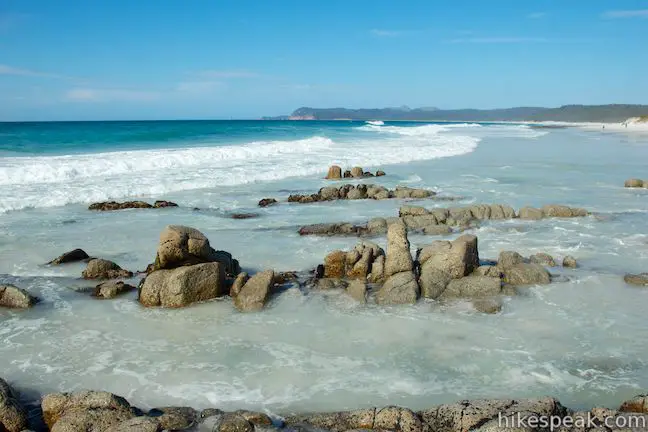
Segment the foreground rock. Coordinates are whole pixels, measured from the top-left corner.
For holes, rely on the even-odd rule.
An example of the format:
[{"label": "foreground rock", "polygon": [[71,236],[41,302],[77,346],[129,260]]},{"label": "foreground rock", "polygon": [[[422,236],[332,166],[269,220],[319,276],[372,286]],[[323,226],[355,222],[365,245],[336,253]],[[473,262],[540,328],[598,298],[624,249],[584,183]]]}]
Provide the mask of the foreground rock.
[{"label": "foreground rock", "polygon": [[187,306],[194,303],[208,300],[228,294],[225,284],[225,276],[224,265],[218,262],[212,262],[176,268],[169,270],[157,270],[151,273],[145,278],[140,287],[139,300],[142,305],[151,307],[158,306],[172,308]]},{"label": "foreground rock", "polygon": [[301,203],[309,203],[338,200],[340,199],[353,200],[371,199],[378,200],[394,198],[407,199],[422,199],[435,196],[436,192],[429,190],[404,187],[397,187],[393,190],[389,190],[383,186],[370,184],[366,184],[352,185],[348,184],[340,187],[332,186],[328,186],[320,189],[317,193],[308,195],[295,194],[288,196],[288,202]]},{"label": "foreground rock", "polygon": [[393,224],[388,228],[387,237],[387,254],[385,260],[384,275],[385,281],[383,285],[376,294],[376,300],[378,304],[415,304],[420,296],[420,289],[414,273],[414,265],[410,251],[410,245],[407,235],[407,230],[404,224]]},{"label": "foreground rock", "polygon": [[4,379],[0,378],[0,431],[13,432],[19,432],[27,429],[27,414],[25,410],[19,402],[18,395],[8,383]]},{"label": "foreground rock", "polygon": [[648,180],[644,180],[633,178],[625,181],[624,186],[624,187],[629,188],[648,188]]},{"label": "foreground rock", "polygon": [[106,279],[129,278],[133,276],[133,273],[127,270],[123,269],[118,265],[111,261],[103,259],[91,259],[88,263],[86,268],[82,273],[82,277],[85,279]]},{"label": "foreground rock", "polygon": [[104,299],[111,299],[116,297],[122,294],[132,291],[136,289],[134,286],[127,284],[122,281],[109,281],[103,283],[96,286],[94,291],[93,296]]},{"label": "foreground rock", "polygon": [[219,262],[224,265],[225,272],[229,275],[234,276],[240,273],[240,266],[237,260],[233,259],[232,255],[225,251],[216,251],[210,245],[209,241],[205,235],[197,229],[189,227],[177,225],[169,225],[161,232],[154,266],[154,270],[166,269],[170,269],[204,263],[215,262]]},{"label": "foreground rock", "polygon": [[90,258],[88,254],[84,250],[80,249],[75,249],[65,253],[51,261],[47,264],[54,265],[59,265],[74,262],[83,261]]},{"label": "foreground rock", "polygon": [[502,272],[504,282],[509,284],[518,286],[523,285],[548,284],[552,281],[549,273],[541,264],[526,262],[529,261],[516,252],[510,251],[505,251],[500,253],[497,265],[498,269]]},{"label": "foreground rock", "polygon": [[109,211],[129,209],[143,209],[171,207],[178,207],[178,204],[168,201],[158,200],[160,201],[155,201],[153,205],[143,201],[133,201],[121,202],[121,203],[113,201],[101,202],[91,204],[88,208],[89,210],[104,211]]},{"label": "foreground rock", "polygon": [[19,309],[26,309],[31,307],[38,302],[37,298],[31,295],[25,290],[12,285],[0,285],[0,307],[14,308]]},{"label": "foreground rock", "polygon": [[44,397],[41,404],[44,420],[51,432],[102,431],[107,431],[123,422],[135,417],[135,411],[125,399],[107,392],[93,391],[81,391],[73,393],[59,393],[49,394]]},{"label": "foreground rock", "polygon": [[639,274],[628,274],[624,276],[624,281],[628,284],[640,286],[648,286],[648,273],[643,273]]},{"label": "foreground rock", "polygon": [[252,312],[261,310],[265,305],[269,297],[271,288],[274,280],[274,273],[271,269],[256,274],[244,283],[241,288],[236,290],[234,300],[234,304],[237,309],[242,312]]},{"label": "foreground rock", "polygon": [[366,241],[358,243],[353,249],[347,252],[339,250],[330,252],[325,258],[324,263],[324,278],[342,278],[367,280],[367,278],[372,282],[382,282],[384,279],[384,268],[385,258],[384,250],[374,243]]}]

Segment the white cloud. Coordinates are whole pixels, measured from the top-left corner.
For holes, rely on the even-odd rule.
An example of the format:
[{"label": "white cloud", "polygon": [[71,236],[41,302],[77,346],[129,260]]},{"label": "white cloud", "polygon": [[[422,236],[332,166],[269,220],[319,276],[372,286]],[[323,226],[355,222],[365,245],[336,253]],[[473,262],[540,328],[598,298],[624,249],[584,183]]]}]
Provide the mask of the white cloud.
[{"label": "white cloud", "polygon": [[450,40],[451,43],[464,43],[487,44],[505,44],[528,43],[542,43],[551,42],[551,40],[546,38],[532,37],[476,37],[474,38],[462,38]]},{"label": "white cloud", "polygon": [[648,9],[641,10],[616,10],[604,12],[602,15],[605,18],[643,18],[648,19]]},{"label": "white cloud", "polygon": [[256,78],[262,76],[255,72],[250,71],[246,70],[205,70],[194,73],[193,75],[204,78],[209,79],[225,79],[248,78]]},{"label": "white cloud", "polygon": [[117,101],[134,102],[138,102],[151,101],[159,99],[160,94],[156,92],[135,90],[119,89],[76,88],[75,88],[68,91],[65,95],[66,100],[78,102],[113,102]]},{"label": "white cloud", "polygon": [[532,19],[541,19],[547,16],[547,13],[545,12],[535,12],[527,15],[527,18]]},{"label": "white cloud", "polygon": [[378,29],[372,29],[370,32],[371,35],[378,37],[396,37],[401,35],[404,33],[401,31],[392,30]]}]

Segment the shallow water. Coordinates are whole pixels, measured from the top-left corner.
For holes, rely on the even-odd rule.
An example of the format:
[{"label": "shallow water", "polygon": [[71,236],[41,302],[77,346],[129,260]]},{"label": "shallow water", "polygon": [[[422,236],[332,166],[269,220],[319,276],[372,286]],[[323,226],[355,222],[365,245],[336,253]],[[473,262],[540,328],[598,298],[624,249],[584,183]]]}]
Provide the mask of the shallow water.
[{"label": "shallow water", "polygon": [[[625,178],[642,176],[648,155],[648,140],[621,135],[569,129],[535,131],[524,127],[495,125],[450,127],[390,124],[385,126],[339,125],[318,128],[314,146],[304,130],[292,134],[299,144],[273,136],[273,147],[283,149],[280,153],[249,152],[256,144],[233,143],[209,146],[137,150],[135,155],[96,149],[95,153],[60,155],[30,154],[0,159],[0,270],[0,283],[16,283],[44,299],[36,308],[23,312],[0,310],[0,366],[3,376],[30,393],[95,387],[120,394],[139,406],[180,405],[204,407],[265,409],[274,412],[340,409],[390,404],[421,408],[465,398],[553,395],[570,407],[613,406],[648,387],[648,330],[644,324],[648,291],[623,284],[622,274],[648,270],[648,191],[622,188]],[[395,216],[402,201],[355,201],[256,208],[256,202],[263,197],[285,198],[292,191],[311,192],[328,183],[321,178],[330,162],[359,163],[386,171],[388,176],[364,182],[436,188],[442,195],[466,197],[458,203],[428,200],[415,203],[431,207],[473,203],[504,203],[516,207],[557,203],[584,207],[596,213],[591,217],[566,220],[488,222],[476,230],[481,258],[495,258],[500,251],[514,249],[525,255],[545,251],[559,258],[571,253],[581,264],[576,270],[552,269],[564,282],[525,289],[522,295],[507,300],[502,314],[482,316],[463,303],[445,307],[425,300],[413,307],[358,307],[342,294],[304,294],[293,288],[274,298],[261,314],[238,314],[227,299],[178,310],[142,309],[131,294],[112,301],[97,301],[72,289],[93,284],[78,280],[82,265],[48,267],[43,264],[64,251],[79,247],[133,270],[143,269],[154,257],[159,232],[166,224],[186,224],[204,231],[215,248],[229,250],[246,269],[307,270],[320,263],[329,250],[353,245],[358,239],[301,237],[295,231],[300,224],[330,221],[363,221],[376,216]],[[95,198],[136,198],[176,200],[182,208],[94,213],[86,205]],[[260,218],[236,221],[223,216],[232,211],[259,212]],[[413,248],[437,238],[418,235],[410,237]],[[182,152],[183,158],[168,158],[167,152]],[[233,163],[241,175],[232,181]],[[263,142],[263,133],[248,142]]]}]

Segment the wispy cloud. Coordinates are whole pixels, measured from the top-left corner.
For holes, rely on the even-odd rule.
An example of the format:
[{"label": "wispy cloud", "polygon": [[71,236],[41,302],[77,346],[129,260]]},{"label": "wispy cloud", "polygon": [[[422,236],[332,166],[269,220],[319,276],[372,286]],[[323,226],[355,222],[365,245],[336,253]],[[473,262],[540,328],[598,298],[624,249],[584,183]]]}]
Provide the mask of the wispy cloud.
[{"label": "wispy cloud", "polygon": [[8,75],[19,76],[32,77],[55,78],[65,78],[64,76],[56,74],[48,73],[26,69],[20,68],[15,67],[7,65],[0,65],[0,75]]},{"label": "wispy cloud", "polygon": [[603,18],[641,18],[648,19],[648,9],[644,9],[640,10],[613,10],[604,12],[602,15]]},{"label": "wispy cloud", "polygon": [[256,78],[262,76],[259,73],[247,70],[206,70],[202,71],[196,72],[191,75],[203,78],[212,79],[221,79]]},{"label": "wispy cloud", "polygon": [[76,102],[113,102],[117,101],[128,102],[140,102],[153,101],[159,99],[161,95],[158,92],[126,89],[112,89],[90,88],[75,88],[68,91],[65,95],[65,100]]},{"label": "wispy cloud", "polygon": [[403,35],[405,33],[402,31],[395,30],[377,29],[373,29],[369,31],[371,35],[377,37],[395,37]]},{"label": "wispy cloud", "polygon": [[533,43],[543,43],[552,42],[552,40],[550,39],[538,37],[475,37],[471,38],[461,38],[453,39],[448,42],[453,43],[463,43],[486,44],[510,44]]},{"label": "wispy cloud", "polygon": [[541,19],[546,17],[548,13],[544,12],[534,12],[527,15],[527,18],[532,19]]},{"label": "wispy cloud", "polygon": [[188,94],[201,94],[210,93],[219,90],[223,89],[227,86],[225,83],[218,81],[185,81],[177,84],[176,89],[177,92]]}]

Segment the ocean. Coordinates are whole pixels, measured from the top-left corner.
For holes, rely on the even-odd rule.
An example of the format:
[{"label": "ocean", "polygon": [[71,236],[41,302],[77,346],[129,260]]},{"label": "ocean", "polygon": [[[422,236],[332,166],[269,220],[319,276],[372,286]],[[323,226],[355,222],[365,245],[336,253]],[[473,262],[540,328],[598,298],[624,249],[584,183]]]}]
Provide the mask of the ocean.
[{"label": "ocean", "polygon": [[[183,405],[196,408],[253,409],[271,412],[333,410],[394,404],[416,409],[467,398],[556,396],[570,408],[613,407],[648,388],[648,328],[645,324],[648,290],[625,285],[623,274],[648,271],[648,190],[623,188],[624,179],[647,177],[648,143],[646,136],[573,128],[535,128],[519,124],[387,122],[376,126],[364,122],[218,121],[149,122],[0,123],[0,283],[13,283],[42,298],[43,302],[28,311],[0,310],[0,371],[28,396],[83,388],[100,389],[122,395],[140,407]],[[431,188],[446,196],[461,197],[458,202],[422,200],[412,204],[434,207],[496,202],[517,208],[555,203],[585,208],[594,213],[586,218],[492,221],[470,231],[479,237],[480,257],[494,259],[503,250],[577,257],[578,269],[551,269],[557,279],[550,285],[526,288],[520,295],[507,299],[501,314],[478,314],[465,304],[441,305],[430,300],[402,307],[357,306],[340,293],[307,294],[293,288],[273,298],[263,313],[237,313],[228,298],[176,310],[142,309],[134,293],[104,302],[77,291],[95,284],[80,279],[83,264],[50,267],[43,264],[68,250],[79,248],[132,270],[143,270],[154,258],[160,231],[168,224],[190,225],[206,234],[214,248],[230,251],[248,273],[270,268],[279,271],[312,269],[333,249],[353,247],[356,238],[299,237],[297,229],[302,224],[339,221],[360,222],[379,216],[397,216],[402,200],[337,201],[313,204],[285,204],[290,193],[312,193],[331,182],[322,179],[331,164],[384,170],[388,175],[361,182]],[[173,200],[181,207],[94,213],[86,208],[97,200]],[[411,235],[413,249],[440,237]],[[260,209],[256,203],[267,196],[285,202]],[[228,217],[233,212],[258,213],[258,218],[239,220]],[[385,247],[385,237],[375,241]]]}]

